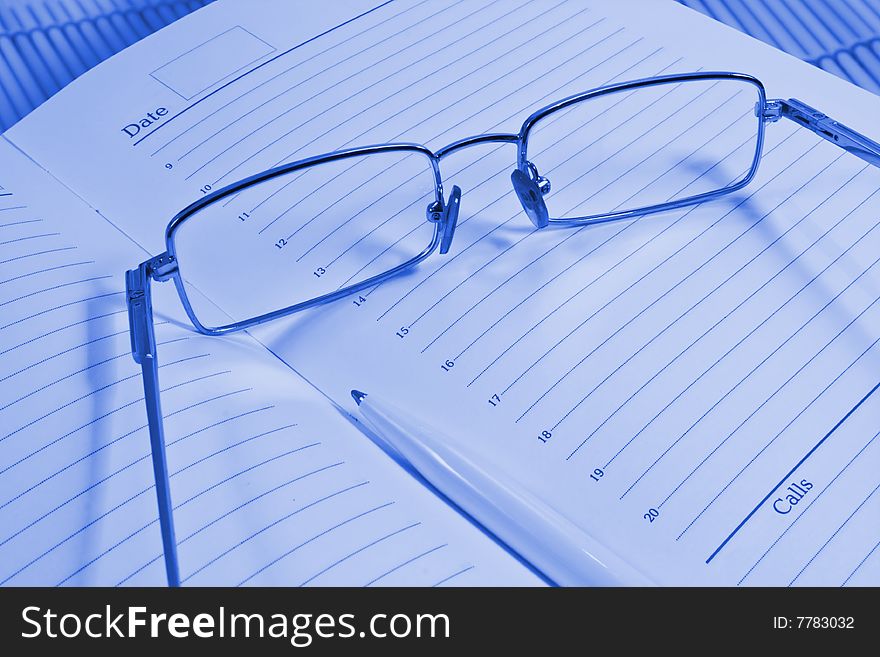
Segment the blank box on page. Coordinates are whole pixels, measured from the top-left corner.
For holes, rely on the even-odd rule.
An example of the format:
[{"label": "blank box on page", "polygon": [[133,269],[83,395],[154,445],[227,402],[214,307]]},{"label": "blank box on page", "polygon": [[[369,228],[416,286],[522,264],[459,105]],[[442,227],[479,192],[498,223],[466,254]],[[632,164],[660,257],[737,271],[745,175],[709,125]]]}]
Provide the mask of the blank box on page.
[{"label": "blank box on page", "polygon": [[151,76],[176,93],[186,99],[190,99],[257,61],[274,52],[275,48],[239,26],[235,26],[173,59],[169,62],[152,72]]}]

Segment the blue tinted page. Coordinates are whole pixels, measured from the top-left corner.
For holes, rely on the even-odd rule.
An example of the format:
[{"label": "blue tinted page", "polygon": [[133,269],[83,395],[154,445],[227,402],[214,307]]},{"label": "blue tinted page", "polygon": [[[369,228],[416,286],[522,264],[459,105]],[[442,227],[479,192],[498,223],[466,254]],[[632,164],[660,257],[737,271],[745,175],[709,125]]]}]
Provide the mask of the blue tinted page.
[{"label": "blue tinted page", "polygon": [[[661,584],[880,584],[880,393],[880,284],[878,280],[880,172],[788,120],[767,126],[763,162],[753,183],[719,201],[627,221],[576,229],[533,229],[510,187],[516,152],[510,144],[487,144],[442,160],[447,193],[455,183],[463,189],[459,226],[449,255],[435,255],[411,273],[355,296],[255,332],[255,336],[341,405],[352,410],[351,387],[384,396],[442,427],[478,457],[505,469]],[[676,72],[731,70],[757,75],[772,97],[797,97],[877,139],[878,98],[671,2],[426,2],[403,0],[391,3],[334,3],[315,13],[308,3],[265,2],[259,12],[221,1],[146,40],[88,74],[10,133],[14,140],[153,254],[164,251],[163,228],[175,211],[213,189],[273,165],[340,148],[390,141],[416,141],[435,148],[481,132],[517,131],[529,113],[563,96],[614,82]],[[302,234],[245,197],[228,200],[207,253],[232,253],[249,267],[247,279],[229,276],[201,289],[231,314],[246,314],[255,303],[272,304],[282,286],[307,292],[345,284],[371,263],[357,260],[378,243],[394,254],[425,221],[422,201],[391,212],[324,213]],[[676,90],[640,111],[611,97],[582,123],[578,134],[607,155],[566,186],[551,169],[548,205],[573,194],[618,204],[664,180],[638,177],[638,163],[690,143],[736,153],[755,104],[709,93],[710,107]],[[200,79],[201,45],[218,39],[247,44],[244,58],[213,62]],[[559,124],[545,133],[545,147],[565,166],[570,135]],[[327,208],[359,198],[372,184],[351,175],[350,186],[325,202]],[[686,147],[680,154],[697,180],[717,183],[713,162],[695,162]],[[237,295],[225,295],[234,281],[254,283]],[[381,182],[397,184],[392,171]]]},{"label": "blue tinted page", "polygon": [[[186,327],[171,285],[154,288],[160,375],[182,581],[186,585],[334,585],[535,584],[539,580],[399,468],[314,389],[250,338],[210,339]],[[0,526],[0,583],[10,585],[164,585],[165,577],[140,370],[131,359],[122,272],[146,257],[137,246],[7,142],[0,140]]]}]

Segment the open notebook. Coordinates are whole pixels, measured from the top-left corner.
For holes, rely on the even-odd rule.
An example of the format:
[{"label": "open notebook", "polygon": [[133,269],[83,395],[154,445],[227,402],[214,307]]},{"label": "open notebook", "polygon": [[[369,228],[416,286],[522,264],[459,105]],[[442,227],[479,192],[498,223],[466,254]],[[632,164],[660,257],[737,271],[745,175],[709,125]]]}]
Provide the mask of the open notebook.
[{"label": "open notebook", "polygon": [[[638,220],[567,231],[533,231],[510,188],[511,147],[495,144],[444,159],[444,179],[463,187],[462,212],[452,251],[366,293],[233,338],[205,339],[181,327],[179,303],[166,285],[156,288],[162,386],[183,577],[186,583],[529,584],[541,581],[412,479],[278,359],[344,409],[353,410],[352,387],[390,397],[509,472],[658,584],[877,584],[880,580],[880,379],[879,171],[788,121],[769,127],[759,178],[729,199]],[[88,73],[5,135],[3,200],[0,267],[2,432],[2,579],[7,583],[162,583],[162,568],[138,377],[128,356],[121,286],[122,271],[161,251],[167,220],[201,193],[281,162],[359,144],[407,140],[437,147],[471,134],[517,130],[525,115],[559,97],[610,82],[694,70],[736,70],[759,76],[773,98],[795,96],[871,136],[879,99],[672,2],[461,1],[328,2],[319,13],[285,1],[241,3],[219,1],[146,39]],[[289,257],[275,244],[287,235],[277,217],[253,215],[223,235],[254,263],[303,284],[318,269],[338,286],[355,273],[357,242],[318,238]],[[633,135],[667,135],[662,114],[628,116],[622,108],[604,132],[624,149]],[[606,194],[627,195],[630,183],[612,158],[595,177]],[[695,139],[725,138],[723,130],[695,122]],[[250,289],[240,304],[257,303],[266,290]],[[403,240],[414,224],[387,225]],[[251,209],[230,204],[231,217]],[[210,301],[224,290],[201,289]]]}]

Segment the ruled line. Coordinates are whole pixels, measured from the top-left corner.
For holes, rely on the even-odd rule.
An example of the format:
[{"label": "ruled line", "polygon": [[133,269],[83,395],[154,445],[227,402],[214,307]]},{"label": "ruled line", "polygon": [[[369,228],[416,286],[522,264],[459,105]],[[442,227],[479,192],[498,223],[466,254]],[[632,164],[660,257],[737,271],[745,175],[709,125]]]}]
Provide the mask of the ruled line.
[{"label": "ruled line", "polygon": [[880,435],[879,430],[837,473],[815,497],[808,504],[780,534],[738,581],[737,586],[741,585],[755,569],[767,556],[770,552],[807,513],[813,506],[824,494],[848,469]]},{"label": "ruled line", "polygon": [[[861,398],[852,409],[847,412],[828,432],[799,460],[764,497],[728,535],[710,555],[705,561],[708,565],[730,541],[754,515],[773,493],[777,489],[784,484],[788,477],[802,465],[852,414],[880,388],[879,382]],[[832,383],[836,382],[841,374]]]}]

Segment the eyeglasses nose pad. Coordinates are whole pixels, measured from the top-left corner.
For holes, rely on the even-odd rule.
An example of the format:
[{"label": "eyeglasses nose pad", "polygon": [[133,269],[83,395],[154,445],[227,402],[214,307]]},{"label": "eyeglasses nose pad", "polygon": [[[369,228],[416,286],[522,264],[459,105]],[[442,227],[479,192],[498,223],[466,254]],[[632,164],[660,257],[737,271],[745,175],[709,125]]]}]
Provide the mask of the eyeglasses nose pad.
[{"label": "eyeglasses nose pad", "polygon": [[440,254],[446,254],[450,248],[455,231],[459,214],[461,191],[458,186],[453,186],[445,211],[445,218],[443,219],[441,240],[440,245]]},{"label": "eyeglasses nose pad", "polygon": [[543,228],[549,224],[549,215],[541,192],[536,183],[525,173],[518,168],[511,173],[511,179],[514,189],[525,212],[536,228]]}]

